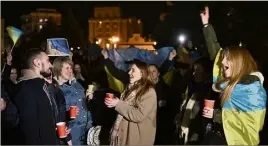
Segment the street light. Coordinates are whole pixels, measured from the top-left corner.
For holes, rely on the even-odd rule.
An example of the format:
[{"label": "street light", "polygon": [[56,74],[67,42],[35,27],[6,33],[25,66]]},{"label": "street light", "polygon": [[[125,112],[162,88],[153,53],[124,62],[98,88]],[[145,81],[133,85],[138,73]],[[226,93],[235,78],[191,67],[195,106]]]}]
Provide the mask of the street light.
[{"label": "street light", "polygon": [[239,47],[242,47],[243,45],[241,41],[240,40]]},{"label": "street light", "polygon": [[187,38],[183,35],[180,35],[178,39],[180,43],[184,43],[186,39]]},{"label": "street light", "polygon": [[154,45],[157,45],[157,42],[154,42]]},{"label": "street light", "polygon": [[94,43],[99,44],[101,44],[102,40],[103,39],[99,39]]}]

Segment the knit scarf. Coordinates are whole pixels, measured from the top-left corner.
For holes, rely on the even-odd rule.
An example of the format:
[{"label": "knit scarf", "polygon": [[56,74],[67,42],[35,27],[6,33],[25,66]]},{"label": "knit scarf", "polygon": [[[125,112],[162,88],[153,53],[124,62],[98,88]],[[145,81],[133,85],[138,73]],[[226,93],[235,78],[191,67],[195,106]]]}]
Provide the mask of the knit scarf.
[{"label": "knit scarf", "polygon": [[[122,115],[118,114],[115,122],[111,132],[110,141],[110,145],[118,145],[118,135],[120,124],[124,117]],[[126,89],[121,95],[120,100],[122,100],[128,104],[130,104],[136,96],[136,91],[134,91],[131,93],[130,94],[128,97],[124,98],[125,94]]]}]

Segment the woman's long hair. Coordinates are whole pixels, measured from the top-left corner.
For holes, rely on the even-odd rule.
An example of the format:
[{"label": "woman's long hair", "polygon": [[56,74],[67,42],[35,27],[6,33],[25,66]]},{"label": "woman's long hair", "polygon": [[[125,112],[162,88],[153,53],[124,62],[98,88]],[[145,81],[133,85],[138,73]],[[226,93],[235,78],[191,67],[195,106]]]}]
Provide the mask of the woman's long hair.
[{"label": "woman's long hair", "polygon": [[154,87],[154,85],[149,74],[149,72],[148,65],[144,63],[139,61],[136,61],[132,64],[135,64],[140,70],[142,75],[141,79],[134,83],[134,85],[128,89],[128,87],[124,95],[124,98],[128,97],[133,91],[136,91],[136,95],[135,102],[136,104],[140,101],[142,96],[147,92],[149,91],[149,89]]},{"label": "woman's long hair", "polygon": [[258,70],[257,65],[250,53],[247,49],[238,47],[237,46],[233,46],[225,50],[224,51],[222,57],[221,55],[221,59],[222,61],[225,56],[229,63],[230,70],[231,72],[230,77],[226,78],[224,78],[216,83],[216,86],[219,90],[222,83],[227,83],[227,85],[225,89],[222,89],[223,91],[221,95],[221,105],[222,107],[225,103],[230,97],[236,84],[240,81],[243,76],[248,75],[253,72],[259,71]]}]

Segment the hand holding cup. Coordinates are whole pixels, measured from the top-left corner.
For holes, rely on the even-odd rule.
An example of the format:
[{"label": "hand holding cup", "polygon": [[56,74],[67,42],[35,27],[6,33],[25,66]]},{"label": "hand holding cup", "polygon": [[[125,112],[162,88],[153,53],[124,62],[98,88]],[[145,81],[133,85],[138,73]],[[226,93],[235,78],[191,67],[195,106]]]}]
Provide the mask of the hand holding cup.
[{"label": "hand holding cup", "polygon": [[60,122],[56,124],[57,128],[57,130],[59,138],[63,138],[67,137],[66,130],[66,123],[64,122]]},{"label": "hand holding cup", "polygon": [[215,101],[213,100],[207,100],[207,98],[204,102],[203,116],[207,118],[213,118],[214,105]]},{"label": "hand holding cup", "polygon": [[68,135],[70,134],[71,130],[72,129],[68,129],[66,126],[65,130],[65,134]]},{"label": "hand holding cup", "polygon": [[213,118],[213,115],[214,109],[209,108],[205,107],[204,106],[203,112],[203,116],[207,118],[211,118],[209,119]]},{"label": "hand holding cup", "polygon": [[116,106],[118,104],[119,100],[119,99],[114,97],[114,94],[110,93],[106,93],[105,103],[108,108],[112,108]]},{"label": "hand holding cup", "polygon": [[86,92],[86,96],[89,100],[93,99],[93,95],[95,88],[95,86],[93,85],[88,85],[88,88]]},{"label": "hand holding cup", "polygon": [[70,113],[70,117],[71,119],[75,119],[78,114],[79,116],[79,108],[76,106],[70,106],[70,111],[69,109]]}]

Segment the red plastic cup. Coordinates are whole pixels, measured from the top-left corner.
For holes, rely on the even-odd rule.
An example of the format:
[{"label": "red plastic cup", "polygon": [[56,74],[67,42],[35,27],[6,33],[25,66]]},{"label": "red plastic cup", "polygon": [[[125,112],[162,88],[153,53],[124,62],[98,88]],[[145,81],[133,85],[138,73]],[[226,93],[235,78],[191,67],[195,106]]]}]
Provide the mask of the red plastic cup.
[{"label": "red plastic cup", "polygon": [[110,93],[106,93],[106,98],[114,98],[114,94]]},{"label": "red plastic cup", "polygon": [[214,109],[215,100],[209,100],[205,99],[204,103],[204,107],[212,109]]},{"label": "red plastic cup", "polygon": [[56,124],[57,128],[57,130],[59,138],[63,138],[67,137],[66,132],[66,126],[65,122],[60,122]]},{"label": "red plastic cup", "polygon": [[70,106],[70,111],[69,109],[70,113],[70,117],[71,119],[75,119],[77,115],[77,113],[76,115],[78,107],[76,106]]}]

